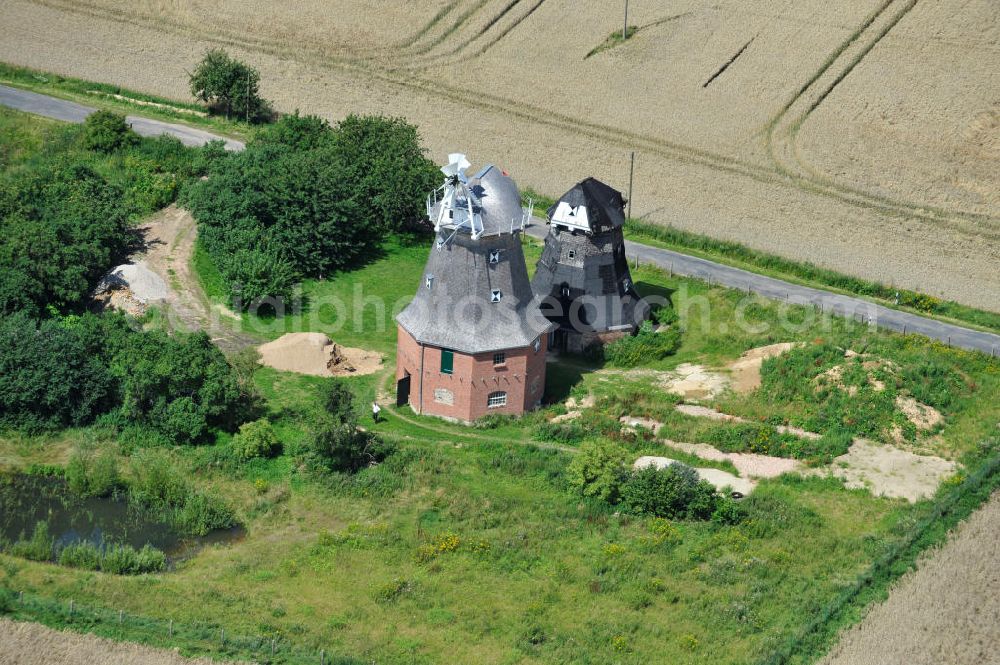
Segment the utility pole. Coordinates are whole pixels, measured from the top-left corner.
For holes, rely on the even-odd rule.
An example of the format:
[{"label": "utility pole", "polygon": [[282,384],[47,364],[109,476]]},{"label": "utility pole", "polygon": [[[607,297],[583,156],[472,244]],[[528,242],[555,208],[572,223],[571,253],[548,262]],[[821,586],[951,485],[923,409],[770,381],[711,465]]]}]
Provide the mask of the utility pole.
[{"label": "utility pole", "polygon": [[627,33],[628,23],[628,6],[629,0],[625,0],[624,7],[624,23],[622,37],[623,41],[628,37]]},{"label": "utility pole", "polygon": [[634,168],[635,160],[635,153],[633,150],[630,155],[630,170],[628,196],[628,206],[626,218],[629,219],[631,218],[632,207],[633,187]]}]

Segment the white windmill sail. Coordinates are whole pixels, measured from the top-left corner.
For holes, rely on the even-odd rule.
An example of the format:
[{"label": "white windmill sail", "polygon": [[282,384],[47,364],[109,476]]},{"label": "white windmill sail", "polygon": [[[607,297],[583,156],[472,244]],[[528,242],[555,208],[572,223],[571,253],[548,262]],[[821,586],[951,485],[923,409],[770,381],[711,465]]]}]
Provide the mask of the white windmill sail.
[{"label": "white windmill sail", "polygon": [[444,184],[434,193],[434,199],[428,198],[427,208],[430,220],[434,223],[436,233],[444,227],[450,227],[456,230],[463,228],[468,229],[473,239],[477,239],[483,234],[483,225],[479,210],[481,206],[480,202],[468,187],[468,179],[464,172],[471,165],[464,154],[452,152],[449,156],[449,163],[440,169],[445,176]]}]

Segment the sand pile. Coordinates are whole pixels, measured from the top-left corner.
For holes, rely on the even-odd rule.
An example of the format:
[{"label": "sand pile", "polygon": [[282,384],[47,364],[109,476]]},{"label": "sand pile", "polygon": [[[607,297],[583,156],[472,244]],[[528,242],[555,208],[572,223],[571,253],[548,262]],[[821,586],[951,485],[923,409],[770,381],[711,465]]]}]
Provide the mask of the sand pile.
[{"label": "sand pile", "polygon": [[278,370],[323,377],[373,374],[381,369],[383,360],[381,354],[360,349],[340,346],[321,333],[289,333],[273,341],[258,347],[262,364]]},{"label": "sand pile", "polygon": [[166,299],[168,295],[168,289],[161,277],[152,271],[141,262],[132,264],[123,264],[113,269],[104,277],[95,289],[95,295],[122,289],[128,289],[135,300],[143,304]]}]

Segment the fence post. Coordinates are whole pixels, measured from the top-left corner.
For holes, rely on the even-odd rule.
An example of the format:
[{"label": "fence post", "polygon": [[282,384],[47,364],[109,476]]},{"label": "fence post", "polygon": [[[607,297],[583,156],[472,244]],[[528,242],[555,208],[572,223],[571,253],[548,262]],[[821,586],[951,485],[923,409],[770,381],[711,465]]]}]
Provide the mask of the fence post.
[{"label": "fence post", "polygon": [[271,640],[271,655],[273,656],[275,653],[275,640],[273,637]]},{"label": "fence post", "polygon": [[24,594],[23,590],[19,592],[19,602],[20,604],[24,604]]},{"label": "fence post", "polygon": [[74,601],[71,599],[69,602],[69,615],[72,616],[74,612]]},{"label": "fence post", "polygon": [[223,646],[225,643],[225,631],[223,627],[221,630],[220,628],[220,642]]},{"label": "fence post", "polygon": [[325,665],[325,650],[321,650],[320,657],[321,655],[320,665]]},{"label": "fence post", "polygon": [[120,625],[123,624],[123,610],[120,609],[119,612],[118,621]]},{"label": "fence post", "polygon": [[173,620],[171,619],[169,621],[168,632],[168,636],[172,638],[173,630]]}]

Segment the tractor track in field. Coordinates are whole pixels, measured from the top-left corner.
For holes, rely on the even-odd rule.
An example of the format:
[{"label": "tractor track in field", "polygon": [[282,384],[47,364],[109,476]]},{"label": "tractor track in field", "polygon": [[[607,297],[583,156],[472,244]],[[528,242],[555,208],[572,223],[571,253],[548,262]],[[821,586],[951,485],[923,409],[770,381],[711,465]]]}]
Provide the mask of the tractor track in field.
[{"label": "tractor track in field", "polygon": [[[959,211],[948,211],[872,194],[784,167],[778,158],[773,158],[774,166],[764,166],[663,139],[577,118],[479,90],[471,91],[442,81],[423,78],[401,64],[380,63],[370,58],[347,58],[326,56],[307,49],[294,50],[270,40],[252,39],[181,25],[174,22],[129,16],[119,10],[108,10],[77,2],[66,3],[60,0],[35,0],[38,4],[56,9],[197,38],[223,46],[262,51],[278,57],[291,57],[306,64],[370,77],[387,85],[410,90],[432,97],[444,98],[469,107],[484,110],[617,145],[627,141],[634,149],[669,159],[796,190],[898,218],[921,220],[993,241],[1000,241],[1000,220],[992,216]],[[763,132],[768,147],[779,145],[771,137],[788,112],[848,48],[898,0],[886,0],[885,4],[833,53],[824,67],[806,82]],[[465,12],[446,32],[450,35],[482,7],[475,7]],[[445,35],[435,38],[435,44],[446,39]]]},{"label": "tractor track in field", "polygon": [[[766,135],[767,151],[777,169],[790,177],[807,179],[858,196],[873,196],[889,204],[913,207],[920,204],[895,201],[890,197],[870,193],[837,180],[808,163],[799,149],[798,133],[810,116],[899,22],[916,7],[918,0],[886,0],[876,11],[869,15],[859,28],[833,52],[824,64],[769,123]],[[941,217],[961,215],[984,222],[997,221],[988,216],[937,209],[930,206],[918,206]],[[849,58],[842,68],[833,69],[843,57]],[[894,12],[889,11],[901,3],[901,8]],[[865,35],[872,32],[871,38],[864,39]],[[816,94],[808,94],[813,90],[817,90]]]},{"label": "tractor track in field", "polygon": [[[913,203],[892,200],[803,174],[797,169],[783,169],[777,158],[773,168],[754,164],[666,140],[583,120],[480,91],[473,92],[436,80],[428,80],[414,75],[414,71],[402,66],[380,65],[370,59],[345,58],[325,56],[306,50],[293,50],[269,40],[251,39],[183,26],[171,22],[130,17],[119,11],[100,8],[55,0],[36,0],[39,4],[140,26],[171,30],[179,34],[244,49],[257,49],[282,57],[294,56],[317,66],[366,75],[390,85],[445,98],[470,107],[484,109],[599,140],[619,144],[624,140],[629,141],[636,149],[671,159],[753,179],[760,182],[780,185],[896,217],[918,219],[996,241],[1000,239],[999,220],[986,215],[939,210]],[[827,64],[809,80],[771,123],[764,136],[770,145],[775,145],[769,138],[790,109],[822,76],[844,52],[898,0],[887,0],[828,60]],[[482,6],[476,6],[464,13],[448,31],[449,35],[470,19]],[[436,38],[435,43],[442,42],[446,35]]]}]

